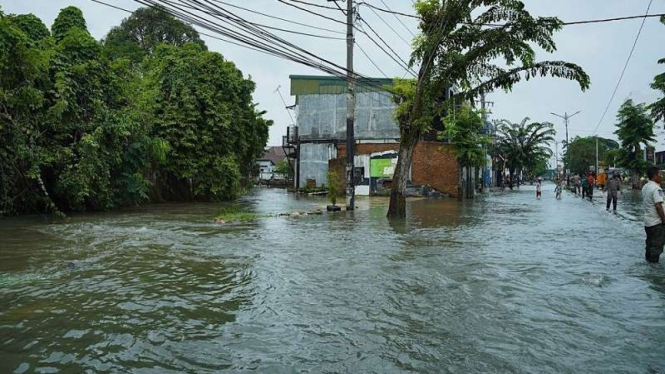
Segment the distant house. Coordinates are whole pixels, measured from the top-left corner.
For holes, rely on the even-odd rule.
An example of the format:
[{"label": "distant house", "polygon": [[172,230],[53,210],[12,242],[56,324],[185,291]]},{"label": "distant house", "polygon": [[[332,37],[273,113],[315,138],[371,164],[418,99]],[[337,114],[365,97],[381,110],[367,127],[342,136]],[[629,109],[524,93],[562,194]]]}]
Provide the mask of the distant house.
[{"label": "distant house", "polygon": [[[291,92],[296,99],[295,111],[297,115],[296,126],[289,128],[283,143],[293,148],[294,186],[300,188],[326,186],[328,170],[337,171],[341,181],[345,181],[346,127],[346,97],[347,89],[345,80],[336,77],[291,75]],[[388,93],[375,87],[392,86],[392,79],[372,79],[372,86],[356,85],[355,130],[355,155],[354,159],[356,195],[371,195],[378,194],[390,188],[399,148],[399,127],[393,118],[393,112],[396,107]],[[414,151],[413,162],[410,172],[410,182],[415,185],[427,186],[452,196],[457,196],[458,174],[455,149],[451,144],[437,141],[434,134],[426,134],[421,140]]]},{"label": "distant house", "polygon": [[282,161],[287,159],[286,154],[281,146],[272,146],[267,148],[261,158],[256,161],[258,169],[258,179],[259,183],[266,183],[269,181],[276,179],[283,179],[286,177],[281,175],[276,175],[275,170],[277,165]]}]

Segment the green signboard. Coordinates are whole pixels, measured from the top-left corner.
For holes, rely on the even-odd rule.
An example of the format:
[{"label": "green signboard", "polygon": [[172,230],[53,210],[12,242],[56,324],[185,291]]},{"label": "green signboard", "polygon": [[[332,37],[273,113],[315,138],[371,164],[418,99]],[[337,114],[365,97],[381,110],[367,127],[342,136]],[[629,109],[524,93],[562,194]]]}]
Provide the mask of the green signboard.
[{"label": "green signboard", "polygon": [[394,172],[395,166],[395,162],[394,164],[395,159],[391,158],[385,159],[370,159],[370,176],[378,178],[392,178]]}]

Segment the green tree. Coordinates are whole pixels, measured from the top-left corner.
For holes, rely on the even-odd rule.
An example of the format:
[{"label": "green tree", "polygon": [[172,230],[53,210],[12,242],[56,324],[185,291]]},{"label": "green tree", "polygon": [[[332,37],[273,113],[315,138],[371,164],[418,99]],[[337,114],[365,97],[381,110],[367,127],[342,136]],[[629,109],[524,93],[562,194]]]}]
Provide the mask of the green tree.
[{"label": "green tree", "polygon": [[8,21],[14,26],[23,31],[30,40],[34,42],[40,42],[47,38],[51,35],[49,30],[43,22],[39,18],[32,14],[12,15],[14,14],[8,16]]},{"label": "green tree", "polygon": [[61,41],[71,29],[77,28],[83,31],[87,32],[87,25],[85,19],[81,10],[73,6],[71,6],[61,10],[55,20],[52,26],[52,34],[57,42]]},{"label": "green tree", "polygon": [[[587,174],[591,165],[595,165],[596,159],[596,137],[582,137],[576,136],[566,148],[563,159],[566,169],[570,169],[573,174]],[[614,157],[616,154],[610,152],[619,148],[619,144],[615,140],[598,137],[598,158],[600,162],[608,166],[615,164]]]},{"label": "green tree", "polygon": [[113,59],[124,57],[135,63],[140,62],[145,56],[153,53],[159,44],[168,44],[176,46],[182,46],[188,43],[195,43],[205,50],[205,43],[201,40],[198,32],[192,27],[180,21],[161,9],[153,7],[139,8],[130,16],[122,21],[121,25],[112,28],[103,41],[107,54]]},{"label": "green tree", "polygon": [[515,175],[519,175],[521,172],[532,173],[541,166],[543,161],[547,161],[552,155],[552,151],[549,146],[554,140],[556,133],[553,124],[546,122],[532,122],[528,117],[523,119],[520,123],[512,123],[506,120],[501,121],[497,131],[498,143],[496,147],[495,152],[505,160],[505,167],[509,168],[510,182],[510,187],[512,188]]},{"label": "green tree", "polygon": [[[430,127],[433,118],[455,102],[460,103],[496,89],[510,90],[519,80],[548,75],[577,81],[584,91],[589,85],[589,77],[578,65],[561,61],[536,62],[533,44],[548,52],[556,50],[553,34],[562,27],[562,22],[555,17],[534,17],[527,11],[521,1],[492,0],[482,1],[452,0],[421,0],[414,3],[420,22],[419,26],[421,33],[415,40],[410,65],[417,68],[417,79],[414,85],[412,99],[401,101],[400,141],[399,160],[395,171],[388,218],[404,218],[406,213],[405,204],[406,183],[415,147],[422,133]],[[461,91],[450,98],[444,96],[451,86]],[[501,24],[497,28],[488,24]]]},{"label": "green tree", "polygon": [[[654,77],[654,81],[650,84],[652,89],[660,91],[663,96],[658,100],[650,105],[649,108],[652,116],[655,121],[665,121],[665,72]],[[658,64],[665,64],[665,58],[658,60]],[[665,16],[661,16],[660,21],[665,25]]]},{"label": "green tree", "polygon": [[614,133],[618,136],[621,147],[618,163],[623,167],[632,170],[633,176],[633,188],[639,186],[639,175],[645,172],[648,166],[647,162],[643,160],[642,145],[646,148],[650,143],[655,141],[654,126],[653,121],[648,114],[645,104],[639,104],[635,105],[632,100],[628,100],[623,103],[618,112],[617,117],[617,129]]},{"label": "green tree", "polygon": [[262,153],[265,146],[271,121],[262,119],[263,112],[258,112],[252,102],[253,82],[244,78],[234,64],[225,60],[220,54],[206,51],[198,44],[190,43],[180,47],[162,44],[157,49],[146,67],[146,92],[151,98],[146,103],[145,113],[150,113],[154,121],[153,134],[165,140],[170,144],[172,151],[160,173],[158,188],[161,198],[169,200],[196,199],[227,199],[236,197],[241,191],[255,161]]},{"label": "green tree", "polygon": [[251,168],[266,144],[270,124],[252,101],[254,83],[220,55],[206,51],[201,44],[191,43],[180,46],[162,45],[136,65],[126,58],[109,59],[104,47],[89,34],[80,10],[70,7],[62,10],[54,23],[52,37],[40,20],[31,15],[6,16],[0,11],[0,172],[0,215],[29,212],[52,212],[84,210],[105,210],[121,205],[138,204],[149,201],[222,198],[231,198],[240,194],[249,179]]},{"label": "green tree", "polygon": [[[457,155],[458,169],[458,191],[460,199],[464,194],[468,197],[473,197],[472,192],[473,188],[471,180],[471,168],[478,168],[485,164],[485,152],[483,145],[491,144],[491,139],[487,136],[481,134],[484,126],[483,119],[480,112],[468,105],[464,105],[458,110],[444,118],[444,130],[440,137],[447,139],[455,145]],[[462,181],[462,173],[464,169],[467,173],[467,183],[466,194]]]},{"label": "green tree", "polygon": [[[41,211],[40,207],[50,202],[45,190],[39,171],[39,161],[42,153],[38,144],[43,139],[42,130],[43,116],[47,101],[44,94],[50,90],[48,71],[49,58],[52,52],[48,49],[49,43],[38,44],[30,37],[39,34],[39,26],[35,23],[17,21],[17,16],[4,16],[0,11],[0,78],[0,143],[0,216],[27,211]],[[36,30],[30,29],[31,24]]]}]

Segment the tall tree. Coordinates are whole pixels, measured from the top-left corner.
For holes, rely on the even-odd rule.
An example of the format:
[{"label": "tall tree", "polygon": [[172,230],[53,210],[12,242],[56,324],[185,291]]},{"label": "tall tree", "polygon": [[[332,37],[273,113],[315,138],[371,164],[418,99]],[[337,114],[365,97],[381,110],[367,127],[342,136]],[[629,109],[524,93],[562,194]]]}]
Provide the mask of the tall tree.
[{"label": "tall tree", "polygon": [[[515,83],[532,77],[548,75],[577,81],[583,90],[587,89],[590,83],[588,75],[577,65],[561,61],[535,62],[534,44],[547,52],[553,52],[556,48],[552,35],[562,27],[562,22],[555,17],[534,17],[527,11],[520,0],[419,0],[414,4],[420,20],[419,26],[421,33],[415,40],[410,65],[418,66],[413,98],[400,103],[403,119],[400,123],[400,146],[398,163],[395,171],[388,214],[388,218],[404,218],[406,213],[405,204],[406,185],[415,147],[424,131],[428,129],[433,118],[452,103],[472,100],[480,94],[497,89],[510,90]],[[461,92],[450,98],[443,96],[449,87],[458,88]],[[501,67],[500,60],[508,67]]]},{"label": "tall tree", "polygon": [[145,112],[151,113],[154,119],[154,134],[166,140],[171,145],[173,151],[160,175],[157,187],[162,198],[169,200],[198,199],[227,199],[236,197],[242,190],[244,178],[251,174],[251,167],[263,151],[267,140],[268,128],[272,122],[262,119],[263,112],[257,111],[251,97],[256,85],[250,80],[245,78],[232,62],[226,61],[220,54],[206,51],[198,44],[190,43],[180,47],[163,44],[158,47],[146,68],[146,93],[151,97],[146,102]]},{"label": "tall tree", "polygon": [[[665,121],[665,72],[655,76],[654,80],[651,84],[652,89],[660,91],[663,96],[655,102],[650,105],[649,108],[652,116],[655,121]],[[658,60],[658,64],[665,64],[665,58]],[[665,25],[665,16],[661,16],[660,21]]]},{"label": "tall tree", "polygon": [[614,133],[618,136],[621,146],[621,151],[619,159],[620,165],[633,171],[633,187],[639,186],[639,175],[645,171],[648,165],[643,159],[643,152],[641,145],[648,147],[650,143],[655,141],[654,126],[653,121],[648,114],[645,104],[639,104],[635,105],[632,100],[628,100],[623,103],[618,112],[617,117],[617,129]]},{"label": "tall tree", "polygon": [[58,43],[60,41],[66,36],[68,32],[74,28],[77,28],[83,31],[87,32],[87,25],[85,19],[81,10],[73,6],[70,6],[61,10],[55,20],[52,26],[52,34]]},{"label": "tall tree", "polygon": [[[586,173],[591,165],[595,165],[596,155],[596,137],[581,137],[577,136],[572,139],[569,145],[566,149],[563,159],[566,169],[570,169],[572,173],[579,174]],[[619,149],[619,145],[615,140],[598,137],[598,159],[603,163],[607,165],[611,165],[615,163],[611,151]]]},{"label": "tall tree", "polygon": [[489,145],[491,141],[488,136],[481,134],[484,124],[483,119],[480,112],[468,105],[463,105],[458,112],[457,110],[444,118],[444,130],[441,136],[454,144],[457,152],[458,172],[458,195],[461,199],[465,195],[468,197],[473,197],[472,192],[473,188],[464,188],[462,181],[462,172],[467,171],[467,186],[471,185],[471,168],[478,168],[485,164],[485,151],[482,145]]},{"label": "tall tree", "polygon": [[528,117],[523,119],[520,123],[512,123],[506,120],[501,121],[497,131],[498,140],[497,151],[504,157],[506,167],[509,168],[510,182],[510,188],[515,175],[519,175],[523,171],[532,172],[541,166],[543,161],[545,161],[551,157],[552,153],[550,145],[554,140],[556,133],[553,124],[546,122],[532,122]]},{"label": "tall tree", "polygon": [[140,62],[144,56],[152,54],[159,44],[163,43],[177,46],[181,46],[187,43],[198,43],[202,49],[206,49],[205,44],[200,38],[199,33],[192,27],[175,18],[166,12],[156,7],[139,8],[130,16],[122,21],[121,25],[112,28],[103,41],[109,56],[113,59],[123,57],[127,58],[134,63]]}]

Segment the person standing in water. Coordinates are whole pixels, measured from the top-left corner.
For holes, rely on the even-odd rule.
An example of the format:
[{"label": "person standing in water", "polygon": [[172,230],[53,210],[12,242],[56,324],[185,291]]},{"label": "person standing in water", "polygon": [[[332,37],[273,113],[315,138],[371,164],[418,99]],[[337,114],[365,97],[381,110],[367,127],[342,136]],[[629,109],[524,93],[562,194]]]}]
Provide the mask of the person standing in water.
[{"label": "person standing in water", "polygon": [[658,263],[665,244],[665,213],[663,209],[663,192],[661,187],[662,177],[659,170],[656,166],[650,166],[647,171],[647,175],[649,182],[644,185],[642,189],[642,193],[644,208],[644,221],[646,236],[646,244],[645,257],[648,262],[654,263]]},{"label": "person standing in water", "polygon": [[538,179],[536,185],[536,195],[537,199],[540,199],[542,195],[542,188],[541,181],[542,180]]},{"label": "person standing in water", "polygon": [[613,213],[616,214],[618,194],[621,190],[621,182],[618,175],[615,173],[612,177],[607,180],[604,189],[607,194],[606,211],[609,212],[610,210],[611,203],[613,207]]},{"label": "person standing in water", "polygon": [[588,192],[588,180],[585,176],[584,178],[581,174],[580,179],[581,177],[581,185],[582,199],[584,199]]}]

